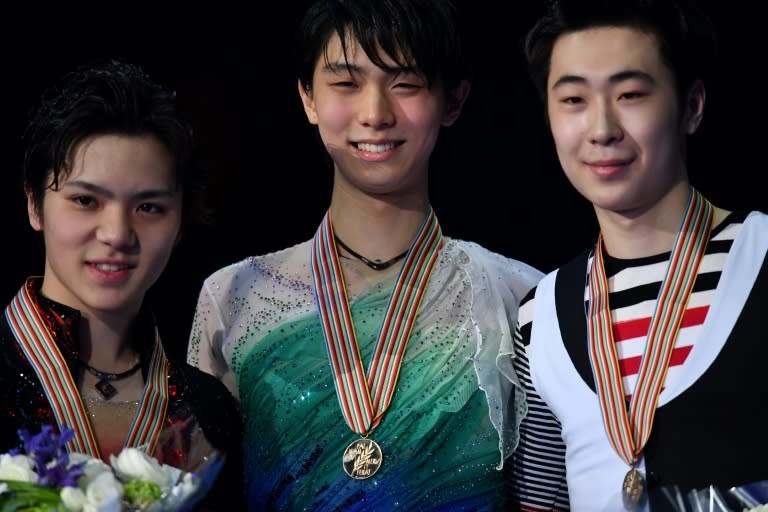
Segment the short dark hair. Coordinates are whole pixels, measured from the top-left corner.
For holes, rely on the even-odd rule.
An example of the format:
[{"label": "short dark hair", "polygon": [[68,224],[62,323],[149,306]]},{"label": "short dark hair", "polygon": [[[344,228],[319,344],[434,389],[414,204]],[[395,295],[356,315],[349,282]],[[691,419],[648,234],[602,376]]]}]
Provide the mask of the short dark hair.
[{"label": "short dark hair", "polygon": [[462,29],[455,5],[449,0],[315,0],[305,13],[299,25],[297,48],[297,74],[305,90],[311,89],[313,73],[317,62],[325,54],[329,40],[336,33],[339,37],[346,57],[348,40],[356,40],[374,64],[383,69],[389,69],[379,53],[379,48],[400,67],[413,67],[422,72],[431,88],[438,80],[449,94],[456,90],[462,80],[469,78],[470,66],[463,40]]},{"label": "short dark hair", "polygon": [[81,142],[90,137],[100,135],[154,136],[166,147],[174,159],[176,184],[184,193],[182,215],[184,224],[193,219],[207,221],[207,211],[204,205],[204,168],[198,158],[194,133],[191,126],[181,113],[175,92],[155,82],[137,65],[111,59],[81,67],[63,76],[58,83],[45,91],[31,116],[23,136],[25,147],[23,166],[23,180],[26,191],[32,195],[36,210],[41,214],[45,190],[57,188],[62,177],[66,177],[71,170],[73,153]]},{"label": "short dark hair", "polygon": [[705,80],[708,70],[717,52],[715,31],[709,19],[692,1],[681,0],[554,0],[549,3],[547,11],[526,34],[524,48],[530,75],[539,94],[546,101],[546,89],[553,47],[560,36],[569,33],[604,26],[629,27],[656,35],[662,58],[675,77],[678,100],[683,103],[690,87],[696,79]]}]

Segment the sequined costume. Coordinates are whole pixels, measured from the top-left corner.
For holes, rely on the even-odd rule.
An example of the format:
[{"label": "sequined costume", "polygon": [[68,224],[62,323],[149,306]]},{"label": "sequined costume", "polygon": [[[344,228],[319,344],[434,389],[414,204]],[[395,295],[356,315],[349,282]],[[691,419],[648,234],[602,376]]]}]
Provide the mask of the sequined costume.
[{"label": "sequined costume", "polygon": [[[187,446],[182,442],[187,436],[174,435],[171,443],[171,433],[190,432],[201,427],[204,437],[200,443],[208,443],[227,455],[226,463],[215,486],[201,507],[217,510],[217,504],[235,502],[235,507],[227,510],[243,509],[241,475],[242,461],[239,448],[242,430],[237,404],[230,393],[219,381],[181,361],[169,361],[169,401],[160,442],[154,455],[169,464],[182,468],[189,459],[183,454],[193,452],[201,445]],[[57,421],[44,389],[16,340],[5,315],[0,325],[0,404],[0,454],[21,447],[17,431],[22,427],[35,434],[45,424],[56,425]],[[78,362],[79,352],[77,336],[80,313],[76,310],[42,296],[39,291],[40,279],[30,279],[24,285],[30,293],[69,368],[75,382],[83,368]],[[146,377],[149,355],[152,351],[154,326],[151,313],[145,308],[138,317],[136,341],[143,344],[135,347],[141,355],[142,371]],[[94,415],[109,415],[132,414],[135,408],[129,408],[130,402],[100,401],[82,397],[90,422],[95,423]]]},{"label": "sequined costume", "polygon": [[[204,281],[190,338],[188,361],[222,379],[238,392],[245,421],[245,475],[250,510],[503,510],[507,499],[501,467],[516,443],[517,416],[514,406],[507,403],[515,378],[510,358],[498,357],[512,352],[512,333],[519,301],[541,276],[534,268],[491,252],[474,243],[445,238],[410,339],[392,403],[370,437],[382,447],[383,465],[370,479],[351,479],[343,470],[342,453],[357,438],[342,417],[324,342],[312,285],[309,241],[269,255],[249,258],[219,270]],[[363,361],[368,362],[395,278],[396,271],[364,287],[348,282],[352,315]]]}]

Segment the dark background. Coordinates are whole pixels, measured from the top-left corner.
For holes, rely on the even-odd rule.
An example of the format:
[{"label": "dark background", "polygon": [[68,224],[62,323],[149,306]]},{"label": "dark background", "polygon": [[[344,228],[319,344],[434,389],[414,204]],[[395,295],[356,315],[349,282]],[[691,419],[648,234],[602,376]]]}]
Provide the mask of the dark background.
[{"label": "dark background", "polygon": [[[0,146],[4,270],[0,282],[0,296],[10,299],[28,275],[43,273],[42,243],[28,225],[20,178],[22,151],[21,136],[27,116],[45,87],[76,66],[99,58],[118,57],[143,66],[153,77],[175,89],[197,129],[203,155],[211,173],[210,202],[217,211],[216,225],[186,232],[166,272],[151,292],[168,352],[183,356],[197,294],[204,278],[218,268],[245,257],[277,250],[311,238],[329,202],[332,176],[298,99],[292,59],[292,35],[305,0],[269,0],[243,3],[210,2],[29,2],[5,11],[0,22],[2,112]],[[443,132],[431,164],[431,199],[446,235],[470,240],[544,270],[551,270],[594,241],[596,229],[590,206],[572,190],[560,171],[542,115],[543,109],[525,73],[521,51],[521,37],[543,7],[543,0],[474,0],[463,4],[477,71],[471,93],[459,122]],[[707,88],[708,102],[703,125],[690,144],[691,179],[718,207],[768,210],[763,182],[767,104],[764,75],[766,49],[763,18],[753,13],[752,1],[704,2],[719,32],[721,54]]]}]

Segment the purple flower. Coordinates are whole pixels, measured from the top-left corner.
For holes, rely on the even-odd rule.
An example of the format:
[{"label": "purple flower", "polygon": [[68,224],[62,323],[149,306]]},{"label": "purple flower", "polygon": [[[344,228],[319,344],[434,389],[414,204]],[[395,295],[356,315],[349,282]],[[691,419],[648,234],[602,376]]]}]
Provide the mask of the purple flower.
[{"label": "purple flower", "polygon": [[45,486],[57,488],[67,486],[76,486],[77,479],[83,474],[83,467],[84,463],[76,464],[70,466],[68,453],[66,449],[66,443],[74,437],[74,430],[64,427],[60,434],[56,433],[51,425],[44,425],[38,434],[32,435],[25,429],[18,430],[18,434],[23,443],[25,453],[35,461],[36,471],[39,477],[38,483]]}]

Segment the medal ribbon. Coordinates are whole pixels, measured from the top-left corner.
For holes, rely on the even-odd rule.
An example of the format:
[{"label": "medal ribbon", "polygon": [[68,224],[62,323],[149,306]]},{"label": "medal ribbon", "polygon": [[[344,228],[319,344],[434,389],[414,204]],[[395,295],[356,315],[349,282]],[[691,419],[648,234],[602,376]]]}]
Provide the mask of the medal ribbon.
[{"label": "medal ribbon", "polygon": [[363,366],[333,232],[330,212],[327,212],[312,242],[311,264],[315,295],[327,350],[334,374],[334,383],[344,419],[353,431],[364,436],[379,424],[393,397],[406,347],[433,268],[437,260],[442,241],[442,234],[434,212],[430,210],[406,256],[393,289],[377,339],[367,378]]},{"label": "medal ribbon", "polygon": [[[60,428],[65,426],[74,430],[74,436],[67,444],[68,451],[84,453],[96,458],[101,458],[97,442],[75,381],[43,317],[28,288],[33,282],[29,279],[6,308],[5,314],[12,332],[24,354],[36,373],[42,385]],[[151,453],[162,428],[168,401],[167,370],[168,364],[156,331],[155,344],[144,394],[124,446],[135,446]]]},{"label": "medal ribbon", "polygon": [[608,301],[609,289],[604,267],[602,235],[599,235],[590,271],[589,284],[588,345],[604,424],[610,443],[622,459],[631,466],[636,462],[650,435],[659,395],[663,387],[671,355],[675,345],[680,326],[709,238],[713,215],[712,205],[692,187],[687,208],[673,246],[667,270],[662,282],[650,325],[634,391],[631,398],[629,413],[625,404],[624,388],[613,335],[611,313]]}]

